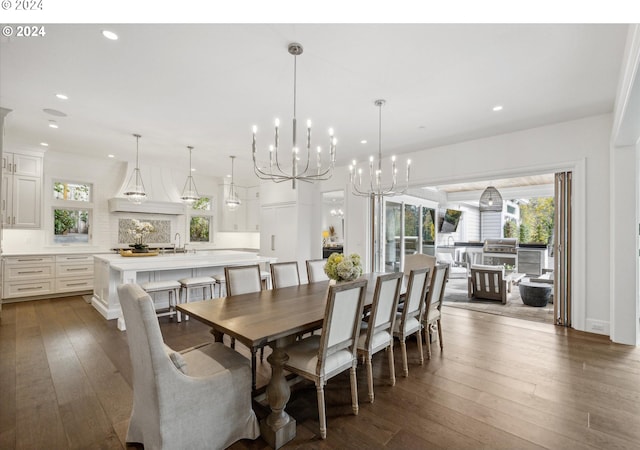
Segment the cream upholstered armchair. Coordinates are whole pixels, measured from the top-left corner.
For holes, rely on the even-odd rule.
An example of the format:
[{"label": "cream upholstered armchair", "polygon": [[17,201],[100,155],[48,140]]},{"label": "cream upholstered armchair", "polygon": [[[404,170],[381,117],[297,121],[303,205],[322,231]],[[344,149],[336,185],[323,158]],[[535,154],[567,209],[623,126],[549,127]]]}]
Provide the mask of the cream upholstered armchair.
[{"label": "cream upholstered armchair", "polygon": [[251,374],[248,360],[236,352],[218,343],[209,343],[178,354],[164,344],[152,299],[138,285],[128,284],[117,287],[126,326],[133,372],[133,406],[126,441],[140,443],[147,449],[200,449],[225,448],[241,438],[256,439],[259,435],[259,426],[251,404]]}]

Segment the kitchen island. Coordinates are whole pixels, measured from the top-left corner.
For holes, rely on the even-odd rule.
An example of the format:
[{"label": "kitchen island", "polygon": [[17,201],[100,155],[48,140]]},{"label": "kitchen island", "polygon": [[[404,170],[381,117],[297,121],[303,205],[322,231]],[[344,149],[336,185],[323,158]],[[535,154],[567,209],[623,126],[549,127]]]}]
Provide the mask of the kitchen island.
[{"label": "kitchen island", "polygon": [[[118,328],[124,330],[125,326],[122,316],[116,287],[121,284],[153,281],[176,280],[187,277],[210,276],[224,273],[224,267],[234,265],[257,264],[265,266],[276,261],[276,258],[262,257],[252,252],[248,252],[229,250],[211,250],[194,253],[162,254],[157,256],[137,257],[125,257],[118,254],[94,255],[94,271],[93,294],[91,301],[92,306],[107,320],[118,319]],[[168,303],[168,299],[159,297],[155,301],[158,308]]]}]

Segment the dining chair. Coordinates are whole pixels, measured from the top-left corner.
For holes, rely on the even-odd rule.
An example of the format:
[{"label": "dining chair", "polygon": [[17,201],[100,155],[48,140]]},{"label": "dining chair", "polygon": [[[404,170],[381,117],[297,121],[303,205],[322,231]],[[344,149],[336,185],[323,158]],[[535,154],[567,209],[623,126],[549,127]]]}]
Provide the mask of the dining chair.
[{"label": "dining chair", "polygon": [[372,355],[382,350],[387,349],[391,386],[396,385],[393,349],[393,328],[396,317],[396,313],[403,276],[401,272],[383,274],[377,277],[373,300],[368,321],[363,323],[357,345],[357,354],[365,358],[367,369],[369,401],[373,403],[374,399],[373,382]]},{"label": "dining chair", "polygon": [[258,421],[252,407],[249,362],[245,357],[219,343],[207,343],[177,353],[164,343],[152,298],[137,284],[124,284],[117,288],[119,300],[126,325],[133,379],[133,404],[125,442],[143,444],[146,449],[189,449],[226,448],[240,439],[256,439],[260,434]]},{"label": "dining chair", "polygon": [[298,285],[300,284],[298,265],[297,261],[292,261],[286,262],[270,263],[272,289]]},{"label": "dining chair", "polygon": [[423,323],[425,331],[425,339],[427,346],[427,359],[431,359],[431,326],[437,325],[438,338],[441,351],[443,350],[443,346],[441,322],[441,312],[442,302],[448,278],[448,272],[451,266],[447,264],[437,264],[434,268],[426,300],[425,309],[423,316]]},{"label": "dining chair", "polygon": [[324,271],[324,267],[327,261],[326,259],[318,259],[314,260],[307,260],[306,265],[308,280],[309,284],[310,283],[329,280],[329,278]]},{"label": "dining chair", "polygon": [[404,307],[401,312],[396,313],[396,320],[394,326],[394,336],[400,340],[403,363],[403,373],[406,378],[408,375],[408,366],[406,346],[406,338],[414,334],[417,334],[420,364],[424,363],[421,334],[422,324],[422,316],[425,297],[428,284],[429,268],[423,267],[424,268],[414,269],[410,271],[405,297]]},{"label": "dining chair", "polygon": [[[257,263],[252,265],[232,266],[227,266],[224,268],[226,288],[226,296],[239,295],[249,293],[258,292],[262,290],[263,286],[260,267]],[[256,385],[256,349],[252,347],[251,352],[252,382],[252,388],[255,389]],[[263,361],[264,357],[264,344],[260,348],[260,360]],[[231,348],[235,349],[235,338],[231,338]]]},{"label": "dining chair", "polygon": [[284,365],[284,369],[314,382],[316,386],[321,438],[326,439],[327,432],[324,393],[324,386],[329,379],[349,369],[350,373],[352,405],[354,415],[358,414],[358,405],[356,371],[357,362],[356,351],[361,319],[367,286],[367,280],[358,280],[329,286],[322,330],[321,335],[312,335],[283,348],[289,358]]}]

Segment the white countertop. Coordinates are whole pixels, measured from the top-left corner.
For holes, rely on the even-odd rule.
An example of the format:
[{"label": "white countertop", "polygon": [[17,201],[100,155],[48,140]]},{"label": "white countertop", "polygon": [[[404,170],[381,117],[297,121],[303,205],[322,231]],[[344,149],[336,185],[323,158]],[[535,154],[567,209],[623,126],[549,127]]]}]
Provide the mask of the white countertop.
[{"label": "white countertop", "polygon": [[276,262],[276,258],[259,256],[255,253],[229,250],[212,250],[210,251],[202,251],[195,253],[180,253],[176,254],[170,253],[161,254],[156,256],[134,257],[125,257],[118,254],[105,254],[95,255],[96,259],[108,262],[111,268],[118,271],[147,271],[181,269],[190,268],[224,266],[224,265],[261,263],[268,262]]}]

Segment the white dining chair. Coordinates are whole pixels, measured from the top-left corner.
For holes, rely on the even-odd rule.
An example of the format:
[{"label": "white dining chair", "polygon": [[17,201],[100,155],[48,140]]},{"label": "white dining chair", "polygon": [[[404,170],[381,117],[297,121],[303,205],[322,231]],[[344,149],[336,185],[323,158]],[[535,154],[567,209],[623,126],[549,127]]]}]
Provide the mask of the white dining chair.
[{"label": "white dining chair", "polygon": [[441,353],[443,349],[441,314],[442,301],[444,294],[448,278],[448,272],[451,267],[447,264],[437,264],[434,268],[429,289],[426,300],[425,309],[423,316],[423,323],[425,331],[425,339],[427,346],[427,358],[431,359],[431,328],[434,324],[437,328],[438,337]]},{"label": "white dining chair", "polygon": [[401,312],[396,313],[396,321],[394,325],[394,336],[400,340],[403,363],[403,373],[406,378],[408,375],[408,365],[406,345],[406,338],[417,333],[417,338],[420,364],[422,365],[424,361],[421,335],[422,325],[422,317],[424,302],[428,285],[428,278],[430,270],[424,266],[424,268],[414,269],[410,271],[405,298],[404,305]]},{"label": "white dining chair", "polygon": [[383,350],[387,349],[391,385],[396,385],[393,349],[393,328],[396,317],[396,313],[403,277],[401,271],[377,276],[376,284],[370,314],[367,321],[362,324],[360,335],[358,339],[357,350],[358,355],[365,358],[367,369],[368,389],[369,399],[372,404],[374,400],[372,358],[373,354]]},{"label": "white dining chair", "polygon": [[276,289],[291,286],[299,285],[300,281],[298,265],[297,261],[291,261],[287,262],[270,263],[270,267],[272,288]]},{"label": "white dining chair", "polygon": [[357,280],[329,286],[322,331],[321,335],[313,335],[297,341],[283,349],[289,358],[284,365],[284,369],[314,382],[316,386],[321,438],[326,439],[327,431],[324,393],[324,386],[329,379],[348,369],[350,373],[352,404],[353,414],[357,415],[359,410],[357,392],[356,368],[357,364],[356,349],[367,285],[367,280]]},{"label": "white dining chair", "polygon": [[307,260],[306,265],[308,280],[309,283],[317,282],[321,281],[325,281],[329,279],[324,270],[324,267],[327,261],[326,259],[317,259],[315,260]]}]

